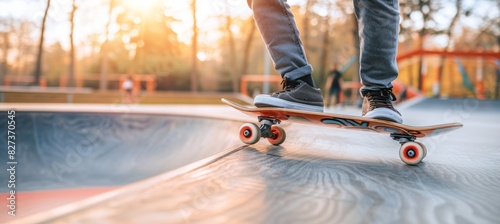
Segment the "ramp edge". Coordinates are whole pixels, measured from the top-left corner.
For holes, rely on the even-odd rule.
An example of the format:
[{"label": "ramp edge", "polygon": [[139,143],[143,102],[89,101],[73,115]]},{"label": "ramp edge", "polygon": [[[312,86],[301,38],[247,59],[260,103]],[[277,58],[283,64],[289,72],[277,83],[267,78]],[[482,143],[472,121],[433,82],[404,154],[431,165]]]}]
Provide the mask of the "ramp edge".
[{"label": "ramp edge", "polygon": [[140,191],[143,189],[151,187],[162,182],[170,180],[176,177],[211,164],[219,160],[237,152],[246,147],[246,145],[234,148],[230,148],[214,155],[200,160],[168,172],[137,182],[126,185],[117,189],[113,190],[79,201],[75,202],[52,209],[44,211],[16,220],[6,223],[9,224],[32,223],[45,223],[53,221],[58,218],[83,210],[99,203],[107,201],[124,194],[128,195],[134,192]]}]

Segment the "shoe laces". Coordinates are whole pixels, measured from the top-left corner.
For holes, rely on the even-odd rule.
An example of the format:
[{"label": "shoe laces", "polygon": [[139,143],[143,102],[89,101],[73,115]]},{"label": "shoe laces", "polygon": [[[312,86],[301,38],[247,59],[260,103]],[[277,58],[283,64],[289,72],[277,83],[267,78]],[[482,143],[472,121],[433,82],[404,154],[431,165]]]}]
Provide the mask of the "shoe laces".
[{"label": "shoe laces", "polygon": [[300,83],[292,80],[290,80],[285,77],[282,81],[281,83],[282,87],[282,90],[276,93],[281,93],[285,92],[290,91],[296,87],[296,86]]},{"label": "shoe laces", "polygon": [[397,100],[396,96],[394,94],[391,89],[382,89],[378,91],[369,91],[366,95],[365,97],[367,97],[369,102],[370,110],[374,110],[372,109],[377,108],[383,107],[388,108],[395,110],[391,102]]}]

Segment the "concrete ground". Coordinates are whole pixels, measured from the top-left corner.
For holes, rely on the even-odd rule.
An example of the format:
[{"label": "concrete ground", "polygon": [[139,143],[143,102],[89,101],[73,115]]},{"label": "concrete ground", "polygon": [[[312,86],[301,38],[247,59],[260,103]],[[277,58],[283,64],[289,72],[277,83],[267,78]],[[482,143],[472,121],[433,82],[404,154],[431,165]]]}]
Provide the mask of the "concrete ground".
[{"label": "concrete ground", "polygon": [[[237,140],[239,124],[252,119],[230,108],[217,106],[203,107],[183,106],[167,108],[156,106],[125,109],[127,114],[149,114],[161,111],[171,115],[160,116],[175,125],[169,126],[157,120],[149,121],[153,115],[127,120],[125,127],[137,128],[136,132],[125,131],[119,140],[130,139],[136,144],[126,144],[128,151],[145,150],[150,158],[165,159],[162,149],[190,157],[209,149],[214,150],[197,158],[205,158],[193,163],[188,161],[158,175],[159,167],[154,165],[142,171],[157,176],[131,183],[120,183],[118,187],[105,193],[20,219],[13,223],[33,223],[37,222],[60,223],[178,223],[192,222],[213,223],[412,223],[499,223],[500,197],[500,141],[498,137],[500,118],[500,102],[469,99],[449,100],[427,99],[399,106],[407,125],[427,125],[451,122],[463,122],[463,128],[445,135],[421,139],[428,149],[427,157],[417,166],[409,166],[400,161],[398,153],[399,144],[383,135],[299,124],[282,123],[287,132],[287,141],[280,146],[272,146],[265,139],[254,145],[246,146]],[[328,111],[352,114],[360,113],[356,108],[332,108]],[[115,165],[91,173],[88,179],[100,173],[107,176],[114,171]],[[115,157],[115,163],[124,164],[138,157],[134,156]],[[147,144],[141,143],[137,136],[157,135]],[[166,164],[177,163],[175,154],[162,161]],[[69,118],[67,126],[73,126],[84,123],[93,127],[92,122],[72,122]],[[110,139],[107,134],[102,143],[110,146]],[[118,126],[111,131],[120,133],[123,128]],[[137,167],[131,167],[130,172],[138,172]],[[125,119],[121,118],[117,122],[122,125]],[[123,177],[117,177],[116,181],[123,181]],[[172,139],[180,139],[174,145]],[[104,164],[96,161],[95,166]],[[146,158],[140,164],[148,163]],[[150,151],[156,145],[158,149]],[[156,127],[153,132],[149,127]]]}]

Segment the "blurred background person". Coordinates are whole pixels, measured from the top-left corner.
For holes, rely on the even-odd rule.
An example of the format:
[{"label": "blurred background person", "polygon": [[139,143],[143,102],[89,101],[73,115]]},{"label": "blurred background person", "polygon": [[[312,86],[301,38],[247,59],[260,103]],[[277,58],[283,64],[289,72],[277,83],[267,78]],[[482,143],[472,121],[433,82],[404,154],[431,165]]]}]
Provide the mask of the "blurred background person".
[{"label": "blurred background person", "polygon": [[[330,86],[325,87],[328,90],[326,98],[326,107],[329,107],[333,105],[342,105],[342,99],[343,91],[342,87],[343,83],[342,77],[342,73],[338,70],[336,65],[332,65],[330,68],[326,84]],[[332,105],[332,100],[335,100],[333,104]]]},{"label": "blurred background person", "polygon": [[124,90],[125,94],[122,100],[122,103],[136,103],[136,101],[133,91],[134,84],[131,76],[128,76],[126,80],[122,83],[122,89]]}]

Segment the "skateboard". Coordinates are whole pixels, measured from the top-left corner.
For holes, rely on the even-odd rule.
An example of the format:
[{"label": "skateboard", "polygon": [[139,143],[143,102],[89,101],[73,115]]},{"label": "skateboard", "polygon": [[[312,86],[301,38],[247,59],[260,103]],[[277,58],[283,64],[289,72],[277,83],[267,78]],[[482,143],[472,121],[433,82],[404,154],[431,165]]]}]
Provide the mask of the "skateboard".
[{"label": "skateboard", "polygon": [[402,161],[407,164],[414,165],[420,163],[427,153],[427,149],[423,143],[415,141],[418,138],[430,137],[446,133],[463,127],[462,123],[451,123],[427,126],[411,126],[388,121],[348,115],[329,113],[311,112],[291,109],[268,107],[256,108],[258,107],[247,107],[223,98],[220,101],[248,115],[257,117],[260,124],[260,126],[253,123],[246,123],[241,126],[239,130],[239,137],[242,142],[246,144],[255,144],[262,138],[266,138],[272,145],[280,145],[286,140],[286,132],[281,126],[275,126],[283,121],[294,122],[318,125],[327,127],[340,128],[351,130],[366,131],[390,135],[392,139],[398,141],[401,145],[399,154]]}]

